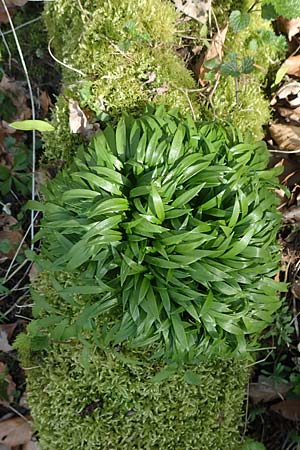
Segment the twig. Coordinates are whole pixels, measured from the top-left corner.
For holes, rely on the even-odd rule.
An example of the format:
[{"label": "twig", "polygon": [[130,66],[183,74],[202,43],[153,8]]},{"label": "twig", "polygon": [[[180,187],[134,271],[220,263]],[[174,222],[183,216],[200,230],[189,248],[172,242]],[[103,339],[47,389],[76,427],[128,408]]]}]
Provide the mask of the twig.
[{"label": "twig", "polygon": [[248,365],[245,367],[248,368],[254,366],[266,361],[268,358],[272,353],[275,348],[276,350],[275,346],[266,356],[266,357],[260,360],[256,361],[255,362]]},{"label": "twig", "polygon": [[34,216],[29,227],[28,228],[21,241],[9,266],[3,281],[4,284],[6,282],[9,274],[17,257],[24,242],[29,232],[33,226],[35,220],[39,213],[38,211]]},{"label": "twig", "polygon": [[293,154],[295,154],[300,153],[300,149],[285,151],[287,150],[275,149],[269,149],[270,152],[275,153]]},{"label": "twig", "polygon": [[185,89],[179,88],[179,89],[186,97],[188,101],[189,105],[190,108],[192,113],[193,119],[194,120],[196,120],[196,117],[194,109],[191,101],[187,91]]},{"label": "twig", "polygon": [[[41,20],[42,16],[38,16],[40,17],[35,18],[20,25],[15,27],[15,30],[18,30],[29,25],[38,21]],[[11,30],[9,30],[2,33],[3,36],[13,33],[13,31]]]},{"label": "twig", "polygon": [[[26,80],[28,87],[29,93],[32,112],[32,118],[34,121],[36,117],[34,100],[32,87],[27,68],[26,64],[20,44],[14,26],[11,16],[6,4],[5,0],[1,0],[5,11],[7,15],[14,38],[23,69],[25,74]],[[36,133],[34,129],[32,132],[32,180],[31,189],[32,187],[31,195],[31,199],[34,200],[35,198],[35,176],[36,154]],[[31,248],[33,251],[34,245],[33,241],[34,239],[34,212],[35,211],[31,210],[31,227],[30,225],[31,233]]]},{"label": "twig", "polygon": [[11,72],[11,68],[12,56],[10,49],[5,37],[5,32],[4,34],[0,28],[0,34],[2,38],[4,46],[5,46],[6,50],[8,53],[8,58],[9,72]]},{"label": "twig", "polygon": [[66,68],[79,74],[85,77],[87,76],[87,75],[78,69],[75,68],[61,61],[57,58],[54,55],[51,50],[51,47],[50,47],[53,40],[53,37],[52,37],[49,42],[48,45],[48,51],[50,55],[53,59],[55,61],[59,64]]}]

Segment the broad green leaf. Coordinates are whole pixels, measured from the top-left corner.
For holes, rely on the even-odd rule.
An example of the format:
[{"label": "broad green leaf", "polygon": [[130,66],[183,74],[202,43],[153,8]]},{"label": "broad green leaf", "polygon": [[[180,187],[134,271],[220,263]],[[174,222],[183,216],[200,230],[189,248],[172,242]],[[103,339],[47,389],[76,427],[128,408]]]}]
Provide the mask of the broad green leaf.
[{"label": "broad green leaf", "polygon": [[42,132],[49,131],[53,131],[56,129],[50,123],[40,120],[25,120],[21,121],[16,121],[9,124],[12,127],[18,130],[26,131],[30,131],[35,130]]}]

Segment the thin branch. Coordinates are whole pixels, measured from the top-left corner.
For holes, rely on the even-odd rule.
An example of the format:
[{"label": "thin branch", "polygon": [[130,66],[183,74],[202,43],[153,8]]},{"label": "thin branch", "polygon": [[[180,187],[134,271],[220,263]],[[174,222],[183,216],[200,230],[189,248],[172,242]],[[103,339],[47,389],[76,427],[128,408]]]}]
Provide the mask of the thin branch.
[{"label": "thin branch", "polygon": [[11,72],[11,68],[12,56],[9,46],[5,37],[5,32],[4,34],[0,28],[0,34],[2,38],[4,46],[5,46],[6,50],[8,53],[8,60],[9,72]]},{"label": "thin branch", "polygon": [[87,75],[78,69],[75,68],[61,61],[57,58],[54,55],[51,50],[51,47],[50,47],[53,40],[53,37],[52,37],[49,42],[48,45],[48,51],[50,55],[53,59],[55,61],[59,64],[66,68],[79,74],[85,77],[87,76]]},{"label": "thin branch", "polygon": [[25,240],[29,232],[33,226],[35,220],[39,213],[38,211],[33,217],[33,220],[32,220],[30,225],[26,231],[21,241],[9,266],[4,279],[3,282],[4,283],[7,281],[8,277],[9,274],[20,251]]},{"label": "thin branch", "polygon": [[[41,20],[42,16],[38,16],[38,17],[26,22],[15,27],[15,30],[18,30],[29,25],[38,21]],[[9,30],[2,33],[3,36],[13,33],[13,31],[11,30]]]}]

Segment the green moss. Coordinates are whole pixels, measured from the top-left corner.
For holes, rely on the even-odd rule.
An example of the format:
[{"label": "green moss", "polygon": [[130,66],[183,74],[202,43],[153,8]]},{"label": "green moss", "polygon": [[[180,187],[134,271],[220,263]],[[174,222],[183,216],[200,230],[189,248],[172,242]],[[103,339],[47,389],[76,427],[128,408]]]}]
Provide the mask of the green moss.
[{"label": "green moss", "polygon": [[43,156],[44,160],[58,159],[59,160],[69,160],[75,153],[78,147],[83,141],[79,134],[71,134],[69,126],[69,114],[68,101],[64,95],[60,95],[57,99],[55,106],[52,112],[52,123],[55,128],[55,132],[49,132],[43,133],[44,149],[44,154]]},{"label": "green moss", "polygon": [[[191,101],[194,113],[200,115],[200,106],[192,93],[189,98],[188,91],[196,87],[191,73],[186,69],[182,60],[177,57],[173,49],[175,41],[175,23],[177,15],[173,6],[168,2],[160,0],[143,0],[135,4],[130,0],[108,2],[91,0],[82,1],[83,13],[78,2],[71,0],[62,0],[55,2],[49,2],[45,15],[45,19],[49,30],[49,34],[56,56],[65,63],[86,75],[80,76],[75,70],[63,68],[63,75],[66,86],[65,95],[79,100],[82,105],[92,110],[100,120],[104,116],[115,122],[125,110],[134,114],[140,114],[148,102],[163,103],[170,107],[180,107],[182,111],[191,111]],[[65,159],[68,145],[57,145],[57,137],[49,135],[46,139],[46,154],[48,158]],[[67,111],[62,100],[56,109],[54,126],[59,118],[60,124],[58,132],[59,140],[68,134]]]},{"label": "green moss", "polygon": [[[149,381],[159,369],[140,355],[139,364],[129,364],[123,361],[124,354],[118,351],[106,354],[100,351],[93,352],[89,367],[84,369],[81,363],[82,354],[80,346],[54,346],[43,358],[38,369],[28,370],[28,396],[35,422],[35,426],[39,431],[42,450],[75,450],[79,449],[102,450],[166,449],[195,450],[237,450],[239,446],[239,428],[243,420],[240,411],[244,396],[244,387],[248,374],[242,362],[229,360],[217,360],[208,362],[197,367],[196,371],[201,380],[199,385],[190,385],[183,381],[183,369],[171,378],[160,383],[153,383]],[[100,401],[99,408],[92,409]]]}]

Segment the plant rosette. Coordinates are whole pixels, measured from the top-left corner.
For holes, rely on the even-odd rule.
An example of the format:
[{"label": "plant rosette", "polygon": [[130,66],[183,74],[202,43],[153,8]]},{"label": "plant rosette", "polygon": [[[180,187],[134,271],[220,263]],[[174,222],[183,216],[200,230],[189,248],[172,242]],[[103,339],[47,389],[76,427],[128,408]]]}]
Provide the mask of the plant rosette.
[{"label": "plant rosette", "polygon": [[[157,356],[179,360],[191,360],[205,354],[243,354],[251,341],[247,336],[256,337],[272,320],[272,315],[280,306],[278,292],[286,287],[272,279],[278,270],[279,254],[276,237],[281,218],[276,209],[275,189],[280,168],[266,170],[269,157],[265,143],[245,141],[236,129],[216,123],[196,123],[189,117],[182,117],[174,109],[168,112],[162,107],[149,107],[140,119],[124,115],[115,128],[109,126],[94,136],[87,151],[80,149],[73,163],[52,180],[44,191],[45,204],[30,204],[43,210],[44,216],[39,235],[42,239],[42,251],[38,259],[40,266],[52,272],[52,284],[63,302],[78,307],[77,314],[67,317],[62,313],[54,313],[36,293],[37,320],[29,327],[36,333],[48,333],[56,339],[85,338],[88,333],[100,336],[106,344],[115,345],[125,341],[132,348],[155,345]],[[54,274],[62,271],[79,274],[67,287],[62,287]],[[102,315],[119,316],[113,326],[99,325],[96,318]],[[84,304],[76,302],[79,294]]]}]

